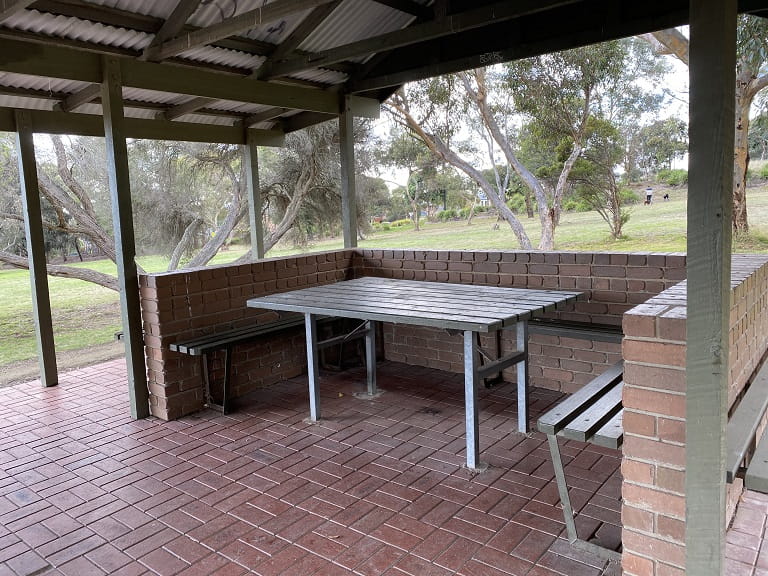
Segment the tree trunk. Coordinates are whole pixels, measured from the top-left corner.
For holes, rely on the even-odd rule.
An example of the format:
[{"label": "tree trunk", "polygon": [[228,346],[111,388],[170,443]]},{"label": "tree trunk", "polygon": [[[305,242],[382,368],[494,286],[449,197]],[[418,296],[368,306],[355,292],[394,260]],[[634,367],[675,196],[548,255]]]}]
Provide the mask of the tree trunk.
[{"label": "tree trunk", "polygon": [[733,232],[739,235],[747,234],[749,230],[747,209],[746,190],[747,172],[750,160],[748,139],[749,125],[749,112],[753,98],[750,94],[751,79],[747,67],[743,66],[736,79],[736,101],[735,106],[736,112],[733,187]]},{"label": "tree trunk", "polygon": [[[47,267],[47,274],[53,276],[77,279],[97,284],[114,291],[119,291],[119,285],[116,277],[89,269],[83,268],[49,264]],[[29,269],[28,259],[4,251],[0,251],[0,262],[19,268]]]},{"label": "tree trunk", "polygon": [[538,249],[543,250],[550,250],[554,249],[554,240],[555,230],[559,222],[562,209],[562,199],[564,195],[570,173],[576,161],[581,154],[582,148],[579,144],[575,142],[572,150],[559,176],[557,186],[553,195],[552,204],[545,213],[546,217],[542,223],[542,234]]},{"label": "tree trunk", "polygon": [[527,218],[532,219],[534,218],[534,212],[532,200],[531,196],[530,191],[526,189],[524,193],[524,198]]},{"label": "tree trunk", "polygon": [[428,134],[407,110],[405,106],[391,100],[391,105],[400,115],[404,122],[431,151],[469,176],[486,194],[501,216],[506,220],[516,237],[522,250],[530,250],[532,245],[524,228],[513,212],[507,207],[502,197],[503,191],[497,191],[477,169],[454,152],[437,136]]},{"label": "tree trunk", "polygon": [[167,268],[167,271],[173,271],[178,268],[180,261],[184,254],[191,246],[194,240],[194,237],[203,221],[199,218],[195,218],[186,228],[181,239],[174,249]]},{"label": "tree trunk", "polygon": [[[534,196],[542,228],[542,235],[546,234],[548,206],[545,191],[536,177],[519,161],[512,148],[493,115],[486,98],[485,69],[477,69],[474,74],[479,89],[474,90],[467,74],[461,74],[460,77],[467,93],[476,103],[481,114],[482,119],[492,136],[503,152],[508,163]],[[554,242],[551,236],[550,243]],[[531,209],[531,218],[533,213]]]}]

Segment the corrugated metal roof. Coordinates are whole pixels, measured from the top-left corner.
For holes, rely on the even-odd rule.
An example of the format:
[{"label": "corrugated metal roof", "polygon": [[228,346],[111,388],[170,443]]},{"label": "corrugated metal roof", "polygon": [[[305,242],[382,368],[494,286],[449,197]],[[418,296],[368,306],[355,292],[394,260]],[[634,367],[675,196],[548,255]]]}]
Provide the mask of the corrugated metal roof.
[{"label": "corrugated metal roof", "polygon": [[[12,39],[14,30],[22,33],[21,40],[34,36],[40,41],[92,48],[98,52],[103,47],[110,53],[138,56],[153,42],[154,33],[173,12],[178,2],[167,0],[92,0],[72,2],[68,0],[51,0],[36,9],[23,9],[4,20],[0,28]],[[223,42],[228,48],[210,45],[196,46],[173,57],[173,64],[199,65],[213,71],[230,71],[245,75],[258,70],[267,57],[258,52],[269,53],[293,33],[314,8],[307,8],[257,28],[243,31]],[[413,21],[414,16],[371,0],[345,0],[301,43],[300,50],[318,51],[399,29]],[[0,106],[49,110],[69,95],[73,95],[88,87],[89,83],[0,72]],[[159,113],[189,101],[192,94],[174,93],[126,87],[123,91],[127,116],[152,119]],[[187,20],[186,26],[205,28],[232,17],[269,4],[276,0],[202,0],[196,10]],[[229,124],[272,107],[232,100],[210,100],[204,107],[221,115],[192,112],[175,120],[194,122]],[[285,78],[274,78],[275,83],[304,83],[310,88],[339,86],[348,80],[347,73],[321,68],[312,68],[294,73]],[[77,113],[101,114],[100,104],[91,102],[78,106]],[[93,10],[94,21],[84,20],[90,6]],[[302,110],[294,110],[282,116],[298,114]],[[415,0],[425,4],[431,0]]]},{"label": "corrugated metal roof", "polygon": [[151,40],[152,36],[142,32],[109,26],[76,18],[40,12],[35,10],[25,10],[10,17],[4,22],[4,26],[41,35],[97,44],[130,50],[142,50]]},{"label": "corrugated metal roof", "polygon": [[414,16],[397,11],[371,0],[345,0],[340,7],[336,10],[299,45],[300,49],[312,52],[316,52],[343,45],[374,36],[401,29],[414,20]]}]

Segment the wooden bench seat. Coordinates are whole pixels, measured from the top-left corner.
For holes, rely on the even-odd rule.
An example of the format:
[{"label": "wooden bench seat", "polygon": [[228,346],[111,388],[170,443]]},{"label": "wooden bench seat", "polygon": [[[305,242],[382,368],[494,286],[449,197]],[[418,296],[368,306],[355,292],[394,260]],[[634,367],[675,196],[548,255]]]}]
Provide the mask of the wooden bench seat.
[{"label": "wooden bench seat", "polygon": [[528,326],[530,333],[542,334],[556,336],[607,342],[621,342],[623,338],[623,331],[620,325],[601,324],[561,320],[537,317],[529,320]]},{"label": "wooden bench seat", "polygon": [[[191,339],[169,344],[169,348],[173,351],[202,358],[202,371],[205,388],[206,402],[207,406],[227,414],[229,410],[229,387],[231,376],[231,351],[235,346],[249,342],[261,336],[304,325],[304,316],[296,314],[291,314],[270,322],[255,324],[249,327],[218,331]],[[224,371],[221,402],[216,402],[212,397],[208,365],[208,354],[217,351],[224,351]]]},{"label": "wooden bench seat", "polygon": [[564,516],[569,541],[573,546],[588,550],[610,560],[620,559],[620,554],[579,538],[577,531],[558,442],[558,436],[584,442],[588,442],[615,449],[620,448],[623,442],[622,407],[623,373],[623,360],[610,367],[585,386],[565,399],[539,418],[537,426],[539,430],[547,435]]},{"label": "wooden bench seat", "polygon": [[[616,552],[599,547],[578,537],[557,438],[561,437],[617,449],[621,448],[623,441],[623,410],[622,401],[623,379],[623,362],[619,362],[579,390],[565,399],[538,419],[538,429],[547,435],[560,496],[569,540],[575,546],[591,550],[609,559],[615,559],[620,556]],[[756,373],[736,409],[729,418],[727,429],[726,481],[730,483],[737,477],[743,477],[746,488],[768,494],[768,442],[761,442],[758,436],[760,425],[768,409],[768,361]]]},{"label": "wooden bench seat", "polygon": [[[727,431],[726,478],[729,483],[735,478],[743,475],[745,488],[768,494],[768,442],[761,442],[758,436],[759,426],[768,407],[768,361],[757,372],[728,422]],[[744,467],[744,462],[748,462],[748,466]]]}]

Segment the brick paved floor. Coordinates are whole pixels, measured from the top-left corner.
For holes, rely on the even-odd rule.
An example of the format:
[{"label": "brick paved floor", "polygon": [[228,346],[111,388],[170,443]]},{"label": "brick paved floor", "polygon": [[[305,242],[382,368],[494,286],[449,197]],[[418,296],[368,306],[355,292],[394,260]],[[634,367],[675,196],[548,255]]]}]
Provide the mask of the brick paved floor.
[{"label": "brick paved floor", "polygon": [[[204,575],[208,574],[441,576],[548,575],[587,576],[617,572],[617,568],[587,554],[574,551],[563,538],[564,527],[545,438],[537,433],[526,436],[515,433],[514,389],[509,384],[481,391],[481,457],[491,467],[479,475],[464,470],[463,377],[394,363],[381,363],[377,376],[384,394],[377,400],[357,399],[363,374],[359,369],[322,376],[322,422],[309,424],[305,377],[285,382],[242,399],[232,415],[225,417],[208,410],[175,422],[130,419],[122,359],[64,374],[58,387],[44,390],[37,382],[0,389],[0,576],[41,574]],[[619,539],[619,453],[594,446],[568,442],[564,447],[580,529],[616,546]],[[558,399],[555,393],[537,389],[531,398],[534,417]]]}]

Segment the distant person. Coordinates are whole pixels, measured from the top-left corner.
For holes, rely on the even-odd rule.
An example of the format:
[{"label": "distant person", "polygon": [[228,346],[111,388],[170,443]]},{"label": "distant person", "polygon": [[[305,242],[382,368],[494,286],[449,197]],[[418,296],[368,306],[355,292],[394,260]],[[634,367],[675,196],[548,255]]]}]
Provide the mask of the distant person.
[{"label": "distant person", "polygon": [[653,190],[650,186],[645,189],[645,193],[646,197],[644,204],[649,206],[652,202],[653,194]]}]

